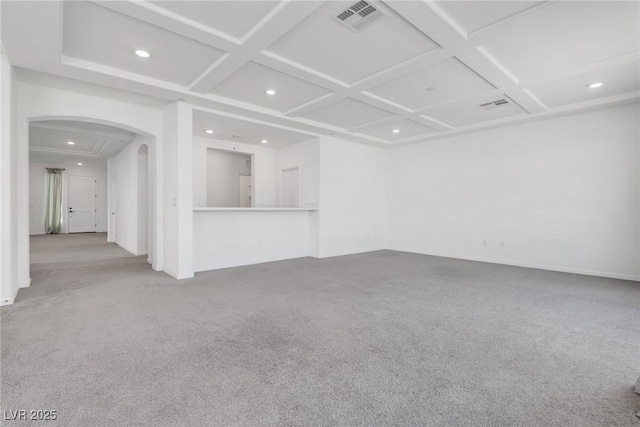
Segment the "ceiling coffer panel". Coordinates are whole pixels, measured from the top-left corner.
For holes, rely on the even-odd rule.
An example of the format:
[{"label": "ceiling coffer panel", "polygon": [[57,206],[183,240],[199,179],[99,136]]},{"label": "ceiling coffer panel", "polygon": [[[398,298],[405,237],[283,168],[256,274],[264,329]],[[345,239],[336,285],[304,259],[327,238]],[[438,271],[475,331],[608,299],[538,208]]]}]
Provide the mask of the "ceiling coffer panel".
[{"label": "ceiling coffer panel", "polygon": [[[268,51],[297,64],[344,83],[352,83],[412,59],[424,53],[439,48],[436,43],[389,8],[382,9],[379,4],[366,0],[358,2],[328,1],[299,23],[273,44],[268,47]],[[360,24],[349,26],[349,22],[356,18],[370,21],[379,14],[374,26],[367,24],[366,29]]]},{"label": "ceiling coffer panel", "polygon": [[[205,70],[225,52],[162,28],[114,11],[100,5],[83,1],[70,1],[63,4],[63,55],[106,66],[115,69],[185,86],[189,85]],[[135,55],[137,50],[145,51],[150,55],[145,58]]]}]

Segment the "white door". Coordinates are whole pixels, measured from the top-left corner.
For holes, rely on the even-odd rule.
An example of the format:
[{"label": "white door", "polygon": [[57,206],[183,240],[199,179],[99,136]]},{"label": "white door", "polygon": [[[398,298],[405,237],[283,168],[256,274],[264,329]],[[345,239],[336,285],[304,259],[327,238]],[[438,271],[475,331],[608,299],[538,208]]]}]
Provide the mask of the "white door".
[{"label": "white door", "polygon": [[97,182],[95,177],[79,176],[69,176],[69,233],[96,232],[97,226],[96,216]]},{"label": "white door", "polygon": [[299,177],[298,168],[294,168],[290,169],[282,170],[282,207],[299,207]]},{"label": "white door", "polygon": [[239,175],[239,207],[251,207],[252,205],[251,200],[252,202],[251,191],[251,175]]}]

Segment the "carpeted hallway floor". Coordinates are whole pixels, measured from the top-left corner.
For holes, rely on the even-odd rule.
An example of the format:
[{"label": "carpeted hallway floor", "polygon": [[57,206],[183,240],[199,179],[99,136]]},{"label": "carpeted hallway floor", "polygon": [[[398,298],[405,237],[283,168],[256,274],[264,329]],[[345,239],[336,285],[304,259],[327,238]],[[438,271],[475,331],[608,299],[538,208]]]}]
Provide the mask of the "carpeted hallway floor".
[{"label": "carpeted hallway floor", "polygon": [[[150,269],[144,257],[132,257],[99,235],[39,236],[32,238],[32,286],[21,290],[14,305],[1,308],[2,410],[57,409],[56,422],[33,421],[32,425],[50,426],[359,425],[548,426],[639,425],[640,396],[631,390],[640,372],[640,283],[606,279],[386,251],[319,260],[309,258],[208,272],[180,282]],[[4,421],[2,425],[23,425],[27,423]]]}]

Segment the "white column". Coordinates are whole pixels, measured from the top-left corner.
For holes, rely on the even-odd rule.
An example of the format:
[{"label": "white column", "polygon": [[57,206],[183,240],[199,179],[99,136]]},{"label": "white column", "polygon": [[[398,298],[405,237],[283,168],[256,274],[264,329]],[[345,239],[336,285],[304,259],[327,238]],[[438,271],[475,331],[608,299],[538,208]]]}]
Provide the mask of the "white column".
[{"label": "white column", "polygon": [[[15,103],[15,88],[16,84],[14,72],[0,44],[0,182],[0,305],[12,304],[19,289],[18,270],[18,252],[17,177],[18,173],[17,160],[17,145],[15,123],[16,118]],[[28,216],[26,221],[28,225]]]},{"label": "white column", "polygon": [[183,102],[175,102],[165,107],[163,114],[164,131],[163,136],[163,161],[164,227],[164,251],[163,270],[172,276],[178,279],[190,278],[194,276],[193,265],[193,214],[192,131],[193,111],[191,106]]}]

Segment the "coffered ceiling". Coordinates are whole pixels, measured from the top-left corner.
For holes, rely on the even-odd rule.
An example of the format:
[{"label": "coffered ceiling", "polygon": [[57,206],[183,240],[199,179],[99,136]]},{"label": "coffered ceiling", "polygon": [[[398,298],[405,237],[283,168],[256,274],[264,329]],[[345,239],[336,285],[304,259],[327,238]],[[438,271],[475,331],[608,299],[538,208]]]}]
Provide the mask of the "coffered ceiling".
[{"label": "coffered ceiling", "polygon": [[[10,60],[15,66],[120,88],[170,101],[182,98],[208,112],[247,118],[235,124],[261,123],[245,134],[265,133],[261,126],[272,124],[287,138],[299,131],[304,135],[332,134],[355,141],[386,146],[427,140],[573,112],[638,102],[640,85],[639,65],[639,3],[635,1],[367,1],[383,15],[355,33],[334,17],[358,2],[293,0],[280,2],[262,1],[2,1],[2,41]],[[225,131],[237,133],[233,120],[224,120],[220,126],[232,126]],[[149,58],[137,57],[135,50],[149,51]],[[203,115],[193,126],[208,126]],[[587,85],[599,82],[603,85],[592,89]]]},{"label": "coffered ceiling", "polygon": [[115,155],[130,142],[135,138],[135,134],[125,130],[105,125],[77,121],[55,120],[32,122],[29,129],[29,154],[31,162],[53,163],[67,165],[76,165],[80,163],[86,166],[106,166],[106,160]]},{"label": "coffered ceiling", "polygon": [[313,139],[314,135],[305,134],[284,129],[277,128],[264,123],[257,123],[253,121],[249,121],[238,118],[225,116],[205,111],[195,110],[193,117],[193,136],[257,145],[261,145],[270,148],[277,148]]}]

